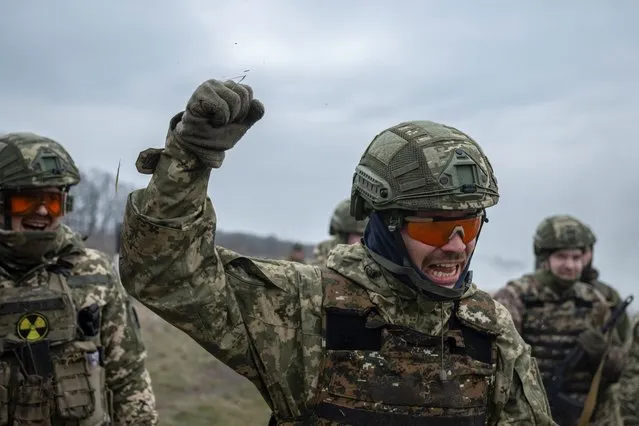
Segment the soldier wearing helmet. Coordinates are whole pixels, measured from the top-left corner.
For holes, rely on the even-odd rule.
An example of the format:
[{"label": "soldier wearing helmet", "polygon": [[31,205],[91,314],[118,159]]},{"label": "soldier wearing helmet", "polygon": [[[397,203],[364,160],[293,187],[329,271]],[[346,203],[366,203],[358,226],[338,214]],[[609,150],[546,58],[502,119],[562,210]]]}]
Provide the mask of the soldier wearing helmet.
[{"label": "soldier wearing helmet", "polygon": [[366,226],[367,220],[357,220],[351,215],[350,204],[351,199],[347,199],[340,202],[336,207],[329,224],[329,234],[333,237],[317,244],[314,250],[314,259],[313,263],[317,265],[324,265],[331,250],[340,244],[352,244],[359,243],[364,233]]},{"label": "soldier wearing helmet", "polygon": [[304,248],[302,244],[296,243],[292,245],[292,249],[289,255],[288,260],[300,263],[305,263],[305,258],[306,258],[304,250]]},{"label": "soldier wearing helmet", "polygon": [[[596,242],[596,237],[591,228],[581,221],[578,221],[583,230],[578,234],[584,239],[583,244],[583,267],[580,279],[581,282],[587,283],[592,285],[603,294],[607,301],[613,306],[619,305],[622,301],[622,299],[617,291],[613,287],[599,279],[599,271],[592,265],[594,249],[594,245]],[[630,329],[630,320],[628,314],[624,312],[618,322],[616,327],[620,338],[624,341],[629,337]],[[541,264],[541,258],[535,255],[535,267],[539,268]]]},{"label": "soldier wearing helmet", "polygon": [[[523,338],[531,347],[546,385],[553,371],[568,355],[573,348],[579,345],[585,350],[587,360],[569,370],[560,396],[550,401],[555,421],[561,425],[576,425],[579,416],[574,413],[583,409],[595,372],[603,361],[603,379],[599,388],[599,395],[611,395],[611,385],[618,380],[623,364],[623,349],[618,334],[614,333],[612,347],[608,348],[607,338],[599,331],[610,312],[610,306],[603,295],[593,286],[579,281],[584,267],[584,253],[588,244],[586,230],[580,221],[570,215],[555,215],[543,219],[535,231],[533,247],[538,267],[535,272],[509,282],[493,296],[510,311],[516,327]],[[615,397],[608,398],[601,398],[594,411],[594,421],[620,425]]]},{"label": "soldier wearing helmet", "polygon": [[69,189],[80,182],[80,174],[72,158],[58,142],[32,133],[10,133],[0,136],[0,265],[0,425],[156,425],[157,421],[154,396],[145,363],[145,354],[134,310],[106,254],[84,247],[81,236],[60,222],[73,205]]},{"label": "soldier wearing helmet", "polygon": [[221,166],[226,152],[264,115],[264,108],[248,85],[210,80],[197,87],[184,110],[171,120],[164,149],[150,149],[139,154],[137,170],[153,175],[148,186],[129,195],[122,236],[121,272],[124,286],[144,304],[188,334],[215,356],[253,382],[273,410],[271,425],[350,425],[383,424],[404,425],[553,424],[537,367],[506,310],[471,281],[470,261],[488,209],[499,201],[498,186],[489,160],[476,142],[458,129],[428,121],[404,122],[380,132],[364,153],[354,173],[350,209],[355,221],[371,217],[361,244],[337,245],[323,266],[247,257],[214,244],[217,217],[206,194],[210,171]]}]

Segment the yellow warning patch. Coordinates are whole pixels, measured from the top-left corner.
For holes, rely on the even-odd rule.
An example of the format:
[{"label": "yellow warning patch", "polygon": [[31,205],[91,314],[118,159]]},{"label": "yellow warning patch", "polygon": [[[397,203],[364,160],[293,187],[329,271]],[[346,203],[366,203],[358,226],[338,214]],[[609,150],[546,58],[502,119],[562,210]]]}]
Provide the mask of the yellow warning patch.
[{"label": "yellow warning patch", "polygon": [[24,315],[18,320],[16,330],[17,336],[24,340],[31,341],[31,342],[38,341],[46,337],[49,331],[49,323],[46,317],[39,313],[29,313]]}]

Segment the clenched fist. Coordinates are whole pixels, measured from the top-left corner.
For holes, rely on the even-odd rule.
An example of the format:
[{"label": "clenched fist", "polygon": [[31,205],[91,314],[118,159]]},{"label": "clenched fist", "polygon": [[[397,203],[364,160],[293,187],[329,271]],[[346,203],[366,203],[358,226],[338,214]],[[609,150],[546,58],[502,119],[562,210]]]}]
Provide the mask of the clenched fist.
[{"label": "clenched fist", "polygon": [[607,344],[606,337],[599,331],[592,328],[586,328],[577,338],[578,343],[589,356],[592,359],[598,362],[604,354]]},{"label": "clenched fist", "polygon": [[200,85],[193,93],[188,102],[180,121],[176,126],[174,134],[177,141],[186,149],[194,154],[206,165],[212,168],[219,168],[224,160],[226,150],[231,149],[252,126],[263,117],[265,110],[263,104],[258,100],[253,98],[253,91],[250,86],[236,83],[232,81],[221,82],[217,80],[208,80]]}]

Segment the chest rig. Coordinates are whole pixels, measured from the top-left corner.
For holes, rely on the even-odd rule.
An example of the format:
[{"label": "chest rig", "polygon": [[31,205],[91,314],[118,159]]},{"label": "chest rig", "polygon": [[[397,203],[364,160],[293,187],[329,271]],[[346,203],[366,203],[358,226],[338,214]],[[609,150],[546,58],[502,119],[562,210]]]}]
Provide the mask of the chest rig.
[{"label": "chest rig", "polygon": [[461,306],[474,309],[480,306],[489,323],[495,328],[496,320],[494,302],[486,296],[487,300],[471,299],[459,302],[449,323],[449,328],[439,335],[426,335],[407,327],[389,324],[379,315],[366,290],[340,275],[325,268],[323,272],[325,324],[325,354],[315,402],[312,408],[312,418],[297,424],[370,426],[393,425],[437,425],[446,426],[485,425],[488,419],[488,401],[492,394],[496,364],[495,330],[474,322],[471,315],[460,315]]},{"label": "chest rig", "polygon": [[31,279],[37,279],[37,285],[5,285],[0,291],[0,426],[72,426],[111,425],[103,364],[103,350],[100,344],[100,307],[95,303],[77,312],[70,286],[76,277],[70,275],[71,264],[61,263],[39,269]]},{"label": "chest rig", "polygon": [[[522,337],[531,347],[532,354],[537,360],[538,366],[544,382],[548,381],[555,367],[560,364],[577,344],[577,336],[584,331],[592,321],[596,301],[574,295],[568,298],[557,299],[548,293],[540,291],[532,280],[527,290],[522,297],[526,310],[522,323]],[[583,403],[587,394],[593,377],[585,357],[580,363],[575,366],[565,379],[563,392],[575,399],[575,402]]]}]

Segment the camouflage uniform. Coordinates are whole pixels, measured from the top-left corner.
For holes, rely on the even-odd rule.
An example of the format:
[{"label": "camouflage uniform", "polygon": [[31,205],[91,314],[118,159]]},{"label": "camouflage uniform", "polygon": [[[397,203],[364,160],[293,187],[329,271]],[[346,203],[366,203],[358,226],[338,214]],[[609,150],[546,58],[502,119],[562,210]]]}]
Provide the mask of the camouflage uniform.
[{"label": "camouflage uniform", "polygon": [[618,382],[619,398],[621,409],[621,413],[625,426],[639,426],[639,314],[632,319],[632,333],[629,340],[628,356],[626,365]]},{"label": "camouflage uniform", "polygon": [[[525,275],[509,282],[494,295],[495,299],[503,304],[510,312],[516,328],[526,342],[531,345],[533,356],[537,359],[543,380],[547,383],[554,369],[580,341],[581,335],[593,327],[600,328],[610,312],[610,307],[602,294],[591,285],[577,281],[572,282],[556,277],[546,268],[541,267],[534,273]],[[534,250],[540,266],[556,250],[577,248],[585,249],[586,241],[580,222],[571,216],[552,216],[543,220],[538,227],[535,235]],[[618,379],[623,361],[623,350],[616,332],[613,346],[610,350],[607,361],[604,365],[604,378],[600,387],[600,398],[591,424],[604,425],[620,425],[616,396],[609,391],[610,385]],[[600,353],[579,364],[566,377],[563,392],[573,400],[576,407],[583,405],[602,354]],[[565,408],[558,405],[552,409],[557,422],[562,425],[576,424],[577,418],[562,418],[563,414],[570,416]]]},{"label": "camouflage uniform", "polygon": [[[0,376],[0,426],[23,425],[66,425],[70,426],[117,425],[157,425],[157,414],[149,374],[145,368],[146,353],[141,338],[136,315],[108,256],[101,252],[84,247],[81,237],[63,224],[51,231],[12,231],[10,222],[5,221],[0,227]],[[0,137],[0,205],[6,217],[12,217],[8,206],[18,190],[58,187],[65,191],[80,181],[79,173],[69,154],[55,141],[29,133],[13,133]]]},{"label": "camouflage uniform", "polygon": [[343,239],[337,236],[320,242],[313,248],[313,260],[312,264],[317,265],[325,265],[329,255],[330,251],[337,246],[341,244],[347,244]]},{"label": "camouflage uniform", "polygon": [[[439,288],[425,281],[402,281],[360,244],[337,246],[329,256],[326,267],[247,257],[215,245],[217,218],[206,194],[210,170],[221,166],[224,150],[230,148],[263,115],[263,108],[246,86],[209,80],[196,90],[185,111],[172,119],[164,150],[143,151],[138,160],[138,171],[154,174],[147,188],[130,194],[124,220],[120,268],[124,285],[140,302],[189,335],[214,356],[253,382],[275,413],[270,424],[285,425],[393,424],[398,425],[553,424],[536,365],[505,309],[464,277],[458,289]],[[395,214],[398,208],[483,209],[498,202],[497,186],[488,160],[473,139],[455,129],[430,122],[403,123],[381,133],[370,145],[357,168],[353,193],[353,215],[360,221],[368,209],[383,210],[384,201]],[[392,180],[389,164],[405,173],[400,180]],[[382,187],[379,199],[363,190]],[[391,190],[404,187],[401,201]],[[428,198],[423,194],[435,185],[438,190]],[[387,181],[363,182],[375,176]],[[369,168],[377,163],[375,175]]]},{"label": "camouflage uniform", "polygon": [[346,199],[338,204],[331,218],[329,226],[329,234],[333,237],[317,244],[314,250],[314,257],[313,264],[320,265],[325,265],[329,254],[331,250],[340,244],[347,244],[349,234],[363,234],[366,226],[366,220],[358,221],[353,218],[350,213],[350,199]]},{"label": "camouflage uniform", "polygon": [[[606,299],[610,305],[615,306],[619,305],[623,300],[620,295],[613,287],[599,279],[599,272],[592,264],[592,259],[589,264],[584,267],[580,281],[594,286]],[[630,320],[628,314],[624,312],[618,322],[616,328],[621,339],[625,341],[629,337],[630,329]],[[594,245],[596,242],[596,237],[589,226],[580,221],[579,222],[583,228],[584,236],[587,242],[587,247],[594,251]],[[540,265],[540,259],[535,258],[535,268],[537,269]]]}]

